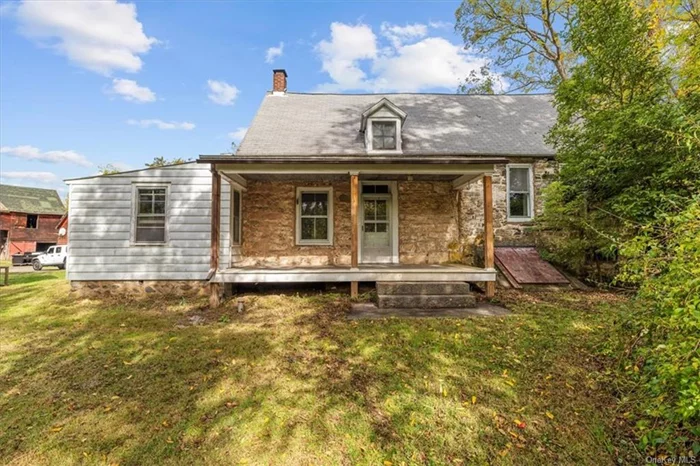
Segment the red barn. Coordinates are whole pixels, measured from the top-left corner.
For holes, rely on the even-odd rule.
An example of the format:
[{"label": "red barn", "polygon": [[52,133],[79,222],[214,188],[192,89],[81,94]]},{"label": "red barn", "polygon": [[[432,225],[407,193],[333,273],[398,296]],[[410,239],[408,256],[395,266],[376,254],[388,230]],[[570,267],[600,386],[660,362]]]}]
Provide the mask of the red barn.
[{"label": "red barn", "polygon": [[66,232],[59,227],[66,210],[56,190],[4,185],[0,184],[0,258],[7,259],[13,255],[46,250],[50,246],[65,241],[61,234]]}]

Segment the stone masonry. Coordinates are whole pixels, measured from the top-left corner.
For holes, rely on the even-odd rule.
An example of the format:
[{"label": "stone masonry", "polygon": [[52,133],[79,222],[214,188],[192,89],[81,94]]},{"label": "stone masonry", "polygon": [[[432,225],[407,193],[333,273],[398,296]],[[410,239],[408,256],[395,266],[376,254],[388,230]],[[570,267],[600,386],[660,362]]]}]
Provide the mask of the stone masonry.
[{"label": "stone masonry", "polygon": [[[249,181],[247,191],[243,193],[242,232],[242,258],[233,266],[301,266],[350,265],[351,237],[350,212],[350,185],[348,177],[348,181],[302,181],[290,182],[268,181]],[[334,239],[332,246],[307,246],[296,245],[296,187],[324,187],[333,186],[334,225],[333,229]]]},{"label": "stone masonry", "polygon": [[438,264],[450,260],[450,249],[458,240],[458,210],[457,206],[458,194],[452,187],[451,182],[437,181],[400,181],[398,185],[399,223],[399,261],[403,264]]},{"label": "stone masonry", "polygon": [[[461,191],[459,204],[460,220],[460,242],[463,248],[463,262],[472,263],[473,250],[474,246],[480,246],[483,241],[483,188],[481,179],[471,183]],[[532,222],[507,222],[506,183],[506,165],[497,165],[493,178],[493,204],[495,245],[532,245],[533,241],[528,234]],[[533,167],[534,200],[535,216],[539,215],[543,209],[543,200],[542,191],[551,181],[557,172],[557,163],[553,160],[512,158],[511,163],[531,163]]]},{"label": "stone masonry", "polygon": [[171,297],[191,297],[200,295],[208,295],[209,285],[206,281],[167,280],[151,281],[71,281],[71,289],[81,297],[92,298],[103,298],[113,296],[126,296],[134,298],[152,296],[165,295]]}]

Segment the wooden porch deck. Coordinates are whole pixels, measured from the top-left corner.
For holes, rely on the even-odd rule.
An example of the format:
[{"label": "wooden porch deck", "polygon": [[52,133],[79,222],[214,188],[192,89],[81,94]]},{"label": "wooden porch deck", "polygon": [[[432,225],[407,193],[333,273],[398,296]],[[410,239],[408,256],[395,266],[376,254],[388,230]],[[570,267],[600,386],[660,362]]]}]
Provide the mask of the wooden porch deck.
[{"label": "wooden porch deck", "polygon": [[218,271],[211,281],[215,283],[262,283],[349,282],[400,281],[413,281],[436,282],[445,281],[494,282],[496,277],[495,269],[487,269],[455,264],[433,265],[373,264],[361,265],[357,267],[344,266],[272,267],[246,267],[230,268]]}]

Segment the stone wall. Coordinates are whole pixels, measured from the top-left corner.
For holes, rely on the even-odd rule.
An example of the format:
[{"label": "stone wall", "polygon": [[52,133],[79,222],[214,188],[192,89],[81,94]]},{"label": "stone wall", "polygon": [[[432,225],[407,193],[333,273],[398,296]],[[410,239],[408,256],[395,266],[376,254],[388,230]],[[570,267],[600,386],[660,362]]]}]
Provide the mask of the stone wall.
[{"label": "stone wall", "polygon": [[[243,193],[242,230],[242,238],[241,259],[233,266],[254,266],[267,265],[282,266],[343,265],[350,264],[351,238],[350,211],[350,186],[349,177],[343,181],[259,181],[249,180],[247,191]],[[296,246],[296,187],[324,187],[333,186],[333,230],[334,240],[332,246]]]},{"label": "stone wall", "polygon": [[[351,244],[350,203],[350,191],[349,178],[308,181],[267,181],[249,180],[247,191],[243,193],[242,242],[240,260],[233,266],[298,266],[349,265]],[[473,255],[483,240],[483,189],[481,181],[477,180],[458,192],[452,189],[451,181],[398,181],[399,259],[402,264],[434,264],[451,261],[478,264]],[[334,240],[332,246],[296,246],[296,187],[322,187],[333,186],[334,210]],[[499,165],[493,177],[494,229],[496,245],[531,245],[532,241],[528,234],[531,222],[508,222],[506,208],[506,165]],[[549,160],[515,158],[512,163],[533,163],[535,216],[541,213],[543,205],[541,191],[550,181],[556,172],[556,162]]]},{"label": "stone wall", "polygon": [[171,280],[149,281],[109,281],[100,280],[96,281],[70,281],[72,291],[82,297],[91,298],[104,298],[114,296],[123,296],[135,298],[151,296],[165,295],[169,297],[189,297],[201,295],[208,295],[209,291],[209,284],[205,281],[183,281]]},{"label": "stone wall", "polygon": [[452,187],[451,182],[431,181],[399,181],[398,186],[399,224],[399,261],[403,264],[437,264],[451,260],[450,252],[459,239],[459,231],[457,218],[458,210],[458,194]]},{"label": "stone wall", "polygon": [[[532,245],[533,241],[528,232],[533,222],[509,222],[507,218],[506,187],[506,165],[498,165],[492,178],[493,186],[494,237],[496,245]],[[480,179],[471,183],[460,192],[459,210],[460,214],[460,240],[465,258],[465,262],[470,263],[469,256],[473,255],[473,246],[481,246],[483,239],[483,187]],[[513,163],[531,163],[533,167],[535,217],[543,211],[543,201],[542,190],[551,182],[557,171],[557,163],[553,160],[514,158],[509,161]]]}]

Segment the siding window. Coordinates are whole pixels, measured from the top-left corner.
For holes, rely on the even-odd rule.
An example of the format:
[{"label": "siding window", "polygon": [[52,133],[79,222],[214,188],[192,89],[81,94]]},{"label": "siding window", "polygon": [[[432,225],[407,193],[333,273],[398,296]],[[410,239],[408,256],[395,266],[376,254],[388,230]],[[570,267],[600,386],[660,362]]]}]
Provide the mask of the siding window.
[{"label": "siding window", "polygon": [[232,223],[231,232],[232,244],[237,245],[241,245],[241,192],[237,190],[232,190]]},{"label": "siding window", "polygon": [[38,227],[38,215],[34,214],[29,214],[28,216],[27,214],[26,224],[26,228],[35,229]]},{"label": "siding window", "polygon": [[136,187],[138,201],[136,206],[135,239],[136,243],[166,243],[166,211],[167,187]]},{"label": "siding window", "polygon": [[332,245],[333,231],[333,223],[332,188],[297,188],[297,244],[326,245]]},{"label": "siding window", "polygon": [[508,220],[515,221],[530,221],[533,217],[533,204],[532,200],[533,186],[532,169],[531,165],[519,164],[511,164],[507,166],[507,202]]}]

